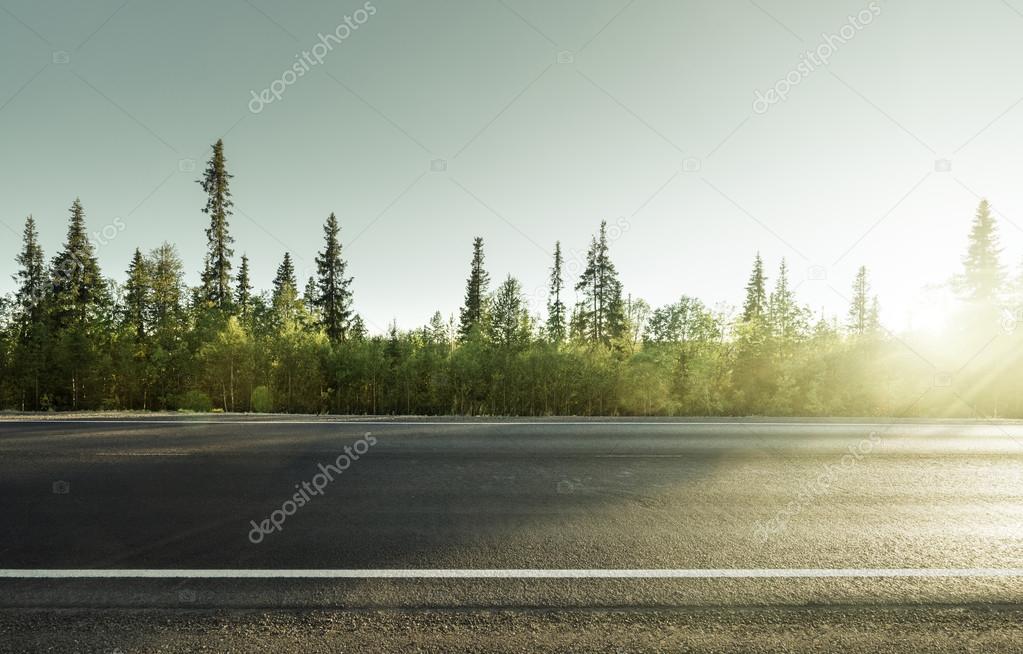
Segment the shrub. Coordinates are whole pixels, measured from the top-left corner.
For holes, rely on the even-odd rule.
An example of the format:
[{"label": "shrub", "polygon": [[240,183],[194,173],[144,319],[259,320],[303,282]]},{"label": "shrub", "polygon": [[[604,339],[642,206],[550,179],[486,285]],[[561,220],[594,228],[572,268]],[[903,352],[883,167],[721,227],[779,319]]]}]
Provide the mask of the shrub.
[{"label": "shrub", "polygon": [[181,410],[205,413],[212,411],[212,401],[208,395],[198,390],[190,390],[177,397],[175,403],[180,411]]},{"label": "shrub", "polygon": [[251,411],[258,413],[269,413],[273,411],[273,406],[270,391],[266,386],[259,386],[254,388],[251,394],[250,403]]}]

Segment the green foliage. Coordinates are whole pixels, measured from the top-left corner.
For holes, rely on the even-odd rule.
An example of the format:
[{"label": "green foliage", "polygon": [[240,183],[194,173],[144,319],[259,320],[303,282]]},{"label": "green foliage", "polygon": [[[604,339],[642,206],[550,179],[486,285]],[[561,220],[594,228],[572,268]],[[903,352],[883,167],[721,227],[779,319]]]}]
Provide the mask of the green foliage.
[{"label": "green foliage", "polygon": [[176,397],[171,407],[180,410],[201,413],[207,413],[213,411],[213,403],[209,396],[204,392],[197,390],[189,390]]},{"label": "green foliage", "polygon": [[[253,293],[249,260],[244,255],[232,290],[228,225],[231,203],[222,143],[218,142],[202,183],[207,196],[209,251],[199,286],[186,287],[182,261],[174,247],[166,243],[147,253],[137,248],[127,263],[122,287],[103,277],[79,200],[72,204],[65,242],[47,268],[34,220],[27,218],[17,259],[16,292],[0,299],[0,410],[118,409],[365,414],[562,415],[972,415],[1023,416],[1023,382],[1015,371],[1023,364],[1023,329],[1007,331],[999,312],[1022,316],[1006,298],[994,220],[986,202],[977,208],[958,286],[966,305],[952,342],[892,335],[881,327],[877,296],[872,296],[867,268],[858,269],[845,324],[822,315],[815,321],[798,299],[783,259],[769,294],[763,259],[756,254],[741,310],[709,307],[688,295],[659,308],[625,294],[612,259],[606,222],[591,239],[583,272],[574,285],[580,300],[569,318],[564,299],[566,268],[559,241],[550,270],[546,317],[530,315],[520,283],[509,274],[491,294],[481,238],[476,238],[459,321],[436,312],[423,327],[370,334],[355,309],[335,215],[328,216],[315,277],[307,281],[301,298],[291,253],[285,253],[269,293]],[[957,385],[935,382],[939,364],[955,371]]]},{"label": "green foliage", "polygon": [[547,308],[548,316],[545,328],[547,337],[550,343],[557,345],[563,342],[566,336],[566,306],[561,296],[564,288],[563,265],[564,265],[560,242],[556,242],[555,247],[553,265],[550,271]]},{"label": "green foliage", "polygon": [[229,180],[233,177],[226,171],[226,163],[223,140],[218,140],[213,146],[213,152],[202,179],[198,182],[207,194],[207,202],[203,210],[210,218],[210,224],[206,231],[208,246],[202,278],[203,297],[210,305],[224,311],[231,306],[232,296],[230,288],[233,250],[231,246],[234,241],[229,232],[229,218],[232,213],[233,204],[229,187]]},{"label": "green foliage", "polygon": [[253,389],[250,400],[250,410],[257,413],[269,413],[273,411],[273,403],[271,397],[271,392],[269,388],[261,385]]},{"label": "green foliage", "polygon": [[601,222],[598,235],[592,239],[586,261],[586,266],[575,288],[583,297],[577,306],[574,321],[574,332],[583,339],[593,344],[610,345],[626,333],[626,318],[622,286],[610,257],[606,220]]},{"label": "green foliage", "polygon": [[307,286],[306,302],[316,307],[319,311],[320,324],[330,340],[336,344],[344,341],[359,329],[353,329],[353,321],[356,317],[352,309],[353,295],[351,288],[353,278],[347,275],[347,264],[342,257],[342,250],[339,238],[340,228],[335,214],[331,212],[324,227],[325,247],[316,257],[318,280],[315,286]]},{"label": "green foliage", "polygon": [[460,313],[459,335],[463,341],[468,340],[477,332],[483,328],[487,315],[487,296],[489,284],[489,276],[484,266],[483,238],[476,237],[473,244],[473,254],[470,267],[470,275],[467,281],[464,304]]}]

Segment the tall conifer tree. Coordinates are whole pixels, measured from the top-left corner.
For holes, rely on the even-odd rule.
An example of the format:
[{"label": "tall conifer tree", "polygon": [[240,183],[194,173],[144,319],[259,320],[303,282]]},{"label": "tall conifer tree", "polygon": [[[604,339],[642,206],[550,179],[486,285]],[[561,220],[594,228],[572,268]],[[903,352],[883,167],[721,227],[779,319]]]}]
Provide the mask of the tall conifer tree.
[{"label": "tall conifer tree", "polygon": [[234,253],[232,247],[233,240],[229,232],[229,218],[232,214],[232,203],[229,181],[232,177],[227,171],[222,138],[214,144],[212,157],[209,161],[203,179],[198,181],[208,196],[206,205],[203,210],[210,218],[210,224],[206,231],[208,243],[204,269],[202,275],[202,285],[204,298],[209,304],[222,310],[226,310],[231,307],[232,299],[230,286],[232,265],[231,260]]},{"label": "tall conifer tree", "polygon": [[566,332],[566,308],[561,296],[564,288],[563,269],[563,259],[560,242],[556,242],[555,246],[553,266],[550,271],[547,310],[548,314],[546,326],[547,337],[551,343],[558,344],[564,340]]},{"label": "tall conifer tree", "polygon": [[336,344],[344,341],[349,337],[355,316],[352,309],[353,295],[351,288],[353,277],[347,276],[347,263],[342,256],[342,248],[339,238],[340,227],[335,214],[331,212],[324,226],[325,247],[323,251],[319,252],[316,258],[317,272],[317,282],[315,297],[311,298],[319,311],[321,324],[329,339]]},{"label": "tall conifer tree", "polygon": [[489,284],[489,276],[484,266],[483,238],[475,237],[473,245],[473,254],[470,269],[470,275],[467,281],[464,303],[460,313],[459,334],[462,340],[468,339],[472,333],[484,323],[487,307],[487,296]]}]

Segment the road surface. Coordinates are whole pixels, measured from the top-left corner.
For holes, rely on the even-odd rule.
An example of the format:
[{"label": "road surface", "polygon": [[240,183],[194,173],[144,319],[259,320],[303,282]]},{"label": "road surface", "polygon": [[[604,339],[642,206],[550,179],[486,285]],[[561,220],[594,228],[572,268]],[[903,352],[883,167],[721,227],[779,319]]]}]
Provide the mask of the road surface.
[{"label": "road surface", "polygon": [[[85,651],[142,651],[161,643],[171,651],[187,650],[215,630],[230,648],[282,650],[279,634],[333,634],[354,649],[374,644],[442,650],[455,646],[531,651],[529,638],[557,649],[600,650],[616,644],[629,651],[759,647],[811,651],[898,644],[914,637],[934,651],[957,651],[968,640],[993,651],[1023,648],[1023,427],[1007,423],[761,420],[552,420],[184,418],[26,420],[0,419],[0,648],[36,649],[38,637],[70,621],[95,640],[74,641]],[[261,629],[279,635],[246,641]]]}]

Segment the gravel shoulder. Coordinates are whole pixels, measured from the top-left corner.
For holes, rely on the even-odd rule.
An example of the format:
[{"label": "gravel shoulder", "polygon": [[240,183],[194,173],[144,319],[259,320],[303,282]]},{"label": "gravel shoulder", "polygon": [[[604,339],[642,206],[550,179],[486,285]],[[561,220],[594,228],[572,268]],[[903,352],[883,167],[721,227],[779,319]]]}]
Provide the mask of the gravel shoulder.
[{"label": "gravel shoulder", "polygon": [[984,607],[795,608],[789,609],[709,609],[690,611],[333,611],[293,612],[101,611],[87,610],[0,611],[0,652],[226,652],[464,652],[706,652],[731,653],[784,652],[1018,652],[1023,642],[1023,607]]}]

